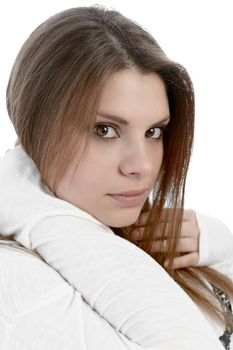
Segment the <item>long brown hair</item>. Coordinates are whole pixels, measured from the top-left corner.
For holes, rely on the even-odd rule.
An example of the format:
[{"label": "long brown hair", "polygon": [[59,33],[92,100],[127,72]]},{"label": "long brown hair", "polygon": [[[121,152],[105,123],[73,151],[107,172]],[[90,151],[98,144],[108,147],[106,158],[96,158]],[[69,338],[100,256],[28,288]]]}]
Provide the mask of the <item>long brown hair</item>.
[{"label": "long brown hair", "polygon": [[[101,6],[71,8],[53,16],[36,28],[22,47],[13,66],[7,90],[7,106],[9,115],[18,136],[20,144],[36,164],[44,181],[53,193],[58,181],[62,176],[67,166],[77,152],[82,156],[88,144],[88,140],[94,127],[98,104],[103,86],[110,74],[120,70],[133,68],[144,74],[153,72],[159,75],[165,83],[170,108],[171,120],[163,139],[164,147],[164,155],[160,173],[155,183],[152,203],[146,202],[142,211],[149,211],[148,221],[140,247],[153,257],[162,266],[165,259],[169,259],[171,263],[178,254],[175,249],[181,232],[186,176],[192,151],[194,132],[194,91],[189,75],[184,67],[168,58],[153,37],[141,26],[114,10],[108,10]],[[224,318],[217,300],[211,288],[205,282],[209,282],[222,289],[233,298],[233,284],[229,278],[208,267],[192,267],[175,270],[170,266],[166,269],[172,277],[189,295],[197,305],[218,322],[228,321],[233,325],[232,320]],[[168,246],[168,252],[152,253],[152,241],[156,240],[158,223],[167,208],[171,208],[173,214],[169,226],[170,238]],[[135,225],[125,228],[113,229],[115,233],[134,243],[130,234]],[[165,227],[161,238],[165,238]]]}]

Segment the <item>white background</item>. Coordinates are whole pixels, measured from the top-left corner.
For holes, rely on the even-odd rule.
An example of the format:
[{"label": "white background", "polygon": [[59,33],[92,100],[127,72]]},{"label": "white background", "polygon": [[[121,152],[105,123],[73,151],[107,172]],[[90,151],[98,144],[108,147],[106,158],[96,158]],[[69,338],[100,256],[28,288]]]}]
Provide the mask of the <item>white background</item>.
[{"label": "white background", "polygon": [[0,37],[1,43],[0,66],[0,157],[7,149],[12,148],[16,137],[12,126],[9,121],[5,105],[5,91],[11,67],[20,48],[23,43],[34,28],[50,16],[60,11],[77,6],[86,6],[98,3],[114,8],[142,25],[149,30],[169,57],[184,65],[188,71],[193,81],[196,94],[196,114],[195,143],[186,190],[186,207],[193,208],[221,218],[230,228],[233,233],[233,210],[232,205],[233,189],[232,185],[233,173],[232,161],[233,141],[232,100],[233,90],[232,86],[233,78],[233,20],[232,1],[223,0],[219,1],[201,0],[184,0],[124,1],[115,0],[89,1],[73,1],[65,0],[43,1],[10,0],[0,2]]}]

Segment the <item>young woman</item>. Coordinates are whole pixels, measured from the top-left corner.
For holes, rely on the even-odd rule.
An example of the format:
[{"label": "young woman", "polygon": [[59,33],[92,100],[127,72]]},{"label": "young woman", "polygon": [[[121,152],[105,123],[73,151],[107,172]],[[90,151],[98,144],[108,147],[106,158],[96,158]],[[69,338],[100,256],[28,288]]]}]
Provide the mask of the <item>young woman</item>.
[{"label": "young woman", "polygon": [[[194,94],[191,81],[185,69],[168,58],[151,35],[134,22],[115,11],[109,11],[99,7],[79,7],[62,12],[50,18],[39,26],[26,41],[17,57],[12,70],[7,91],[7,107],[20,143],[14,150],[7,152],[0,165],[0,231],[3,236],[9,236],[31,250],[37,252],[47,263],[19,252],[1,249],[1,285],[6,285],[1,292],[0,301],[4,311],[0,319],[1,340],[6,349],[34,348],[59,349],[217,349],[230,348],[233,325],[231,303],[233,296],[233,237],[225,225],[218,220],[193,211],[183,211],[185,181],[192,149],[194,125]],[[17,284],[16,274],[20,276],[20,289]],[[6,293],[11,295],[6,304]]]}]

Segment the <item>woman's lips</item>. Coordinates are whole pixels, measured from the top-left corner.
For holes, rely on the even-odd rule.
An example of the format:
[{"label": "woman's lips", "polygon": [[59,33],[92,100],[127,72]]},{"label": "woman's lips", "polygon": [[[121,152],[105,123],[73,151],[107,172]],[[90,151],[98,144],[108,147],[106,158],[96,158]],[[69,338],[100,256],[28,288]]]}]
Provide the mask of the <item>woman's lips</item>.
[{"label": "woman's lips", "polygon": [[126,206],[138,206],[144,203],[145,199],[146,199],[147,191],[145,191],[141,194],[137,195],[114,195],[110,195],[113,199]]}]

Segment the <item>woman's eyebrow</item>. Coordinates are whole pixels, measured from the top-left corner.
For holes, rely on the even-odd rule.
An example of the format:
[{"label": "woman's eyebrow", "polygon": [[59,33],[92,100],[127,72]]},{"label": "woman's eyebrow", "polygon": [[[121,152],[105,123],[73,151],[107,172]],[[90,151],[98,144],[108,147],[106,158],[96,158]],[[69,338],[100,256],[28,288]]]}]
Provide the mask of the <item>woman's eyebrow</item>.
[{"label": "woman's eyebrow", "polygon": [[[97,115],[104,117],[102,118],[110,119],[119,123],[123,125],[129,125],[129,122],[126,120],[120,117],[106,113],[100,112],[98,112]],[[170,120],[170,116],[168,116],[163,119],[157,122],[155,125],[163,123],[171,121]]]}]

